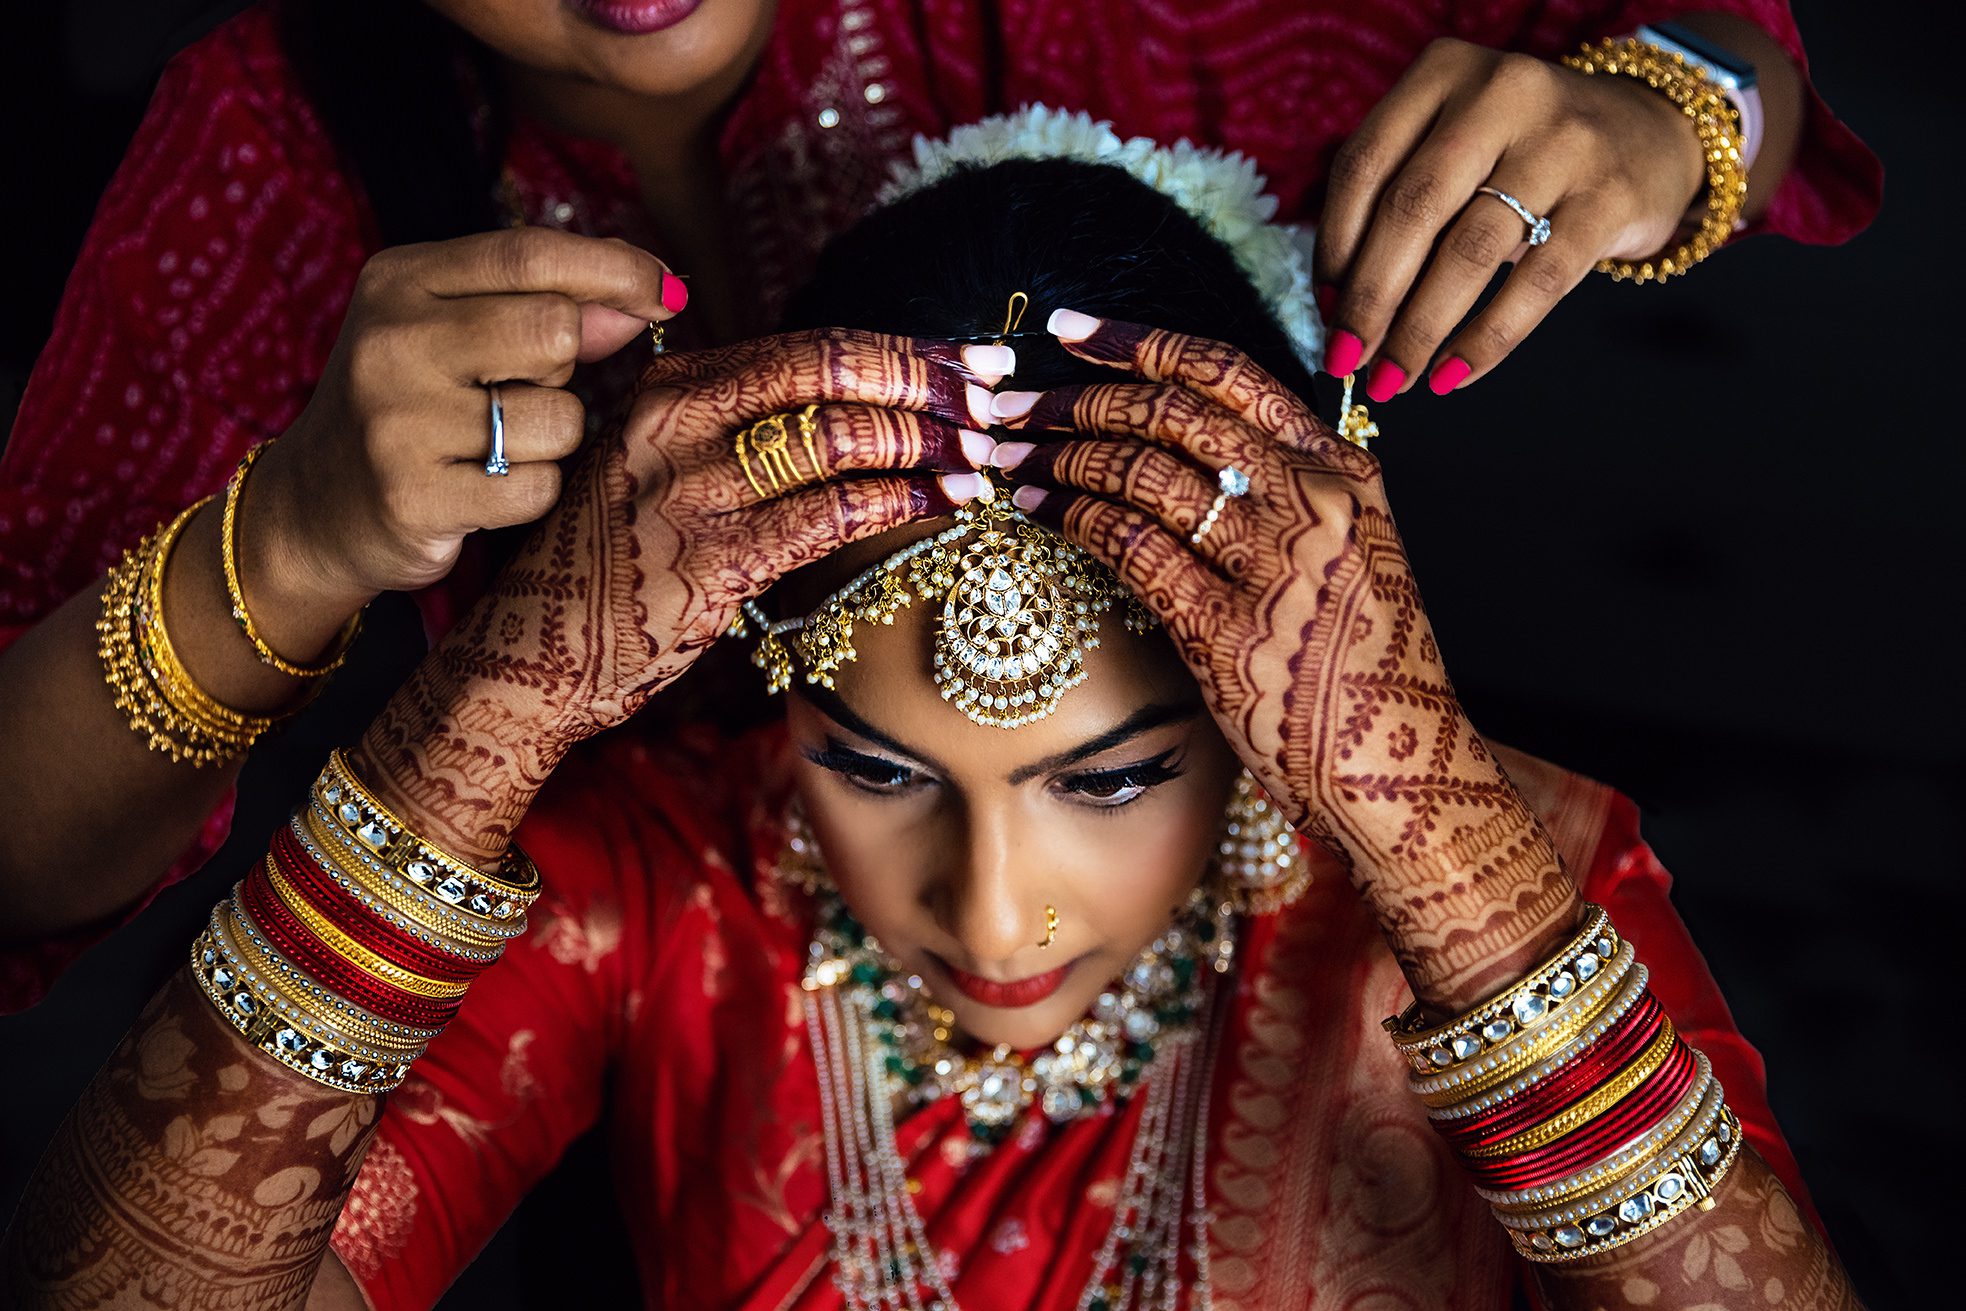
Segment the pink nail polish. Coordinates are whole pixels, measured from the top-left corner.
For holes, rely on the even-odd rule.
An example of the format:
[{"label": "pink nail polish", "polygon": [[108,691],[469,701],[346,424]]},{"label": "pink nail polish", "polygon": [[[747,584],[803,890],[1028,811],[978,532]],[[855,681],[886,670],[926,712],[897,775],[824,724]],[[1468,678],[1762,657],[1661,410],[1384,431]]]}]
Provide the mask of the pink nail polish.
[{"label": "pink nail polish", "polygon": [[664,308],[673,314],[681,312],[687,305],[689,298],[687,284],[674,274],[664,271],[661,282],[661,300]]},{"label": "pink nail polish", "polygon": [[1447,357],[1432,372],[1429,379],[1429,386],[1435,395],[1445,395],[1454,390],[1471,372],[1471,366],[1464,360],[1458,357]]},{"label": "pink nail polish", "polygon": [[1069,309],[1058,309],[1053,312],[1047,322],[1047,331],[1052,335],[1068,342],[1082,341],[1091,336],[1101,326],[1101,319]]},{"label": "pink nail polish", "polygon": [[953,503],[960,505],[980,498],[987,502],[992,498],[993,492],[988,478],[980,473],[939,476],[938,481],[944,492]]},{"label": "pink nail polish", "polygon": [[1391,360],[1383,358],[1375,362],[1369,374],[1366,387],[1367,396],[1376,403],[1390,400],[1399,390],[1406,377],[1405,370]]},{"label": "pink nail polish", "polygon": [[997,469],[1008,472],[1018,467],[1030,454],[1035,448],[1035,444],[1026,442],[1003,442],[997,443],[990,462]]},{"label": "pink nail polish", "polygon": [[1327,342],[1324,371],[1333,376],[1341,378],[1355,371],[1363,355],[1363,341],[1355,334],[1342,330],[1331,332]]},{"label": "pink nail polish", "polygon": [[1034,512],[1049,496],[1045,490],[1027,485],[1017,488],[1011,495],[1012,504],[1018,509],[1027,513]]},{"label": "pink nail polish", "polygon": [[996,421],[992,410],[993,394],[986,388],[973,384],[965,384],[966,405],[973,422],[980,428],[987,428]]},{"label": "pink nail polish", "polygon": [[996,345],[972,345],[963,347],[961,354],[964,364],[975,373],[1000,378],[1013,374],[1016,366],[1015,351],[1006,346]]},{"label": "pink nail polish", "polygon": [[1008,391],[998,393],[991,399],[990,414],[997,419],[1013,419],[1025,417],[1031,412],[1043,393],[1034,391]]},{"label": "pink nail polish", "polygon": [[990,465],[998,449],[998,444],[986,434],[969,430],[959,430],[959,441],[965,456],[974,467],[980,470]]}]

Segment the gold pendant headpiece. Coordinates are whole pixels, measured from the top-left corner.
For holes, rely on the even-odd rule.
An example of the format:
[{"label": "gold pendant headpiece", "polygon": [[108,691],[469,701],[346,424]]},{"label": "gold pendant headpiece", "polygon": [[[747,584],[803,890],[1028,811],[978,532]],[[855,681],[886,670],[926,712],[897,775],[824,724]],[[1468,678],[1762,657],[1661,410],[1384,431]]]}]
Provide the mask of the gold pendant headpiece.
[{"label": "gold pendant headpiece", "polygon": [[747,620],[760,631],[753,662],[765,671],[770,693],[789,687],[796,666],[808,681],[831,688],[834,671],[858,655],[852,638],[859,623],[893,624],[894,615],[917,599],[943,607],[935,625],[933,675],[943,697],[980,725],[1012,729],[1051,714],[1063,693],[1084,679],[1083,653],[1098,645],[1100,617],[1119,602],[1129,631],[1141,633],[1154,626],[1151,616],[1105,567],[1076,546],[1026,518],[1002,493],[989,503],[970,503],[956,512],[956,525],[902,549],[871,567],[820,603],[809,616],[771,621],[750,601],[732,631],[743,636]]}]

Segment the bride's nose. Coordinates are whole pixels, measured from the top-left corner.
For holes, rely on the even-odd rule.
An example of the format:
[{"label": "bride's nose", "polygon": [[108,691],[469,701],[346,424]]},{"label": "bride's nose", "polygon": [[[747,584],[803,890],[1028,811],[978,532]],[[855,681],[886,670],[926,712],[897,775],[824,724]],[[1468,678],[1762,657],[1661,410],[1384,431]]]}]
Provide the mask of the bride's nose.
[{"label": "bride's nose", "polygon": [[935,891],[937,916],[945,930],[959,943],[972,965],[980,969],[1006,966],[1044,939],[1045,895],[1031,866],[1028,847],[1018,839],[1015,822],[1009,816],[972,813],[959,831],[956,848]]}]

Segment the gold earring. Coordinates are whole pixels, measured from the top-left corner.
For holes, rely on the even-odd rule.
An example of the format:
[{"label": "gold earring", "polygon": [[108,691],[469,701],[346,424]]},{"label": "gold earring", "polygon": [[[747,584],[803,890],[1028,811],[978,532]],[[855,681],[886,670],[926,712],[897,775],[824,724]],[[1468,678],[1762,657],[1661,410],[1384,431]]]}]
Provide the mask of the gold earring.
[{"label": "gold earring", "polygon": [[787,836],[785,849],[771,872],[777,882],[810,895],[831,891],[833,886],[823,861],[816,838],[811,829],[800,802],[795,797],[788,807],[786,818]]},{"label": "gold earring", "polygon": [[652,320],[649,324],[651,334],[652,354],[656,356],[662,355],[666,352],[665,335],[665,328],[663,324]]},{"label": "gold earring", "polygon": [[1057,909],[1048,903],[1045,907],[1046,926],[1045,937],[1041,942],[1037,944],[1040,949],[1045,949],[1052,945],[1058,925],[1059,919]]},{"label": "gold earring", "polygon": [[1239,914],[1258,915],[1277,912],[1298,900],[1312,882],[1312,870],[1301,849],[1295,829],[1246,770],[1239,775],[1224,815],[1224,825],[1215,860],[1218,895]]}]

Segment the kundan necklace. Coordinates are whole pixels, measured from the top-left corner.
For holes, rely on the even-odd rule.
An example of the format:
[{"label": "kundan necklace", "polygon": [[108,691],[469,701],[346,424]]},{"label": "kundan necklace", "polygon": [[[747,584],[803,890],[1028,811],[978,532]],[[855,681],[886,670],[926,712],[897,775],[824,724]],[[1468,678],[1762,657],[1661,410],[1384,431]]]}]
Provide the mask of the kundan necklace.
[{"label": "kundan necklace", "polygon": [[1231,969],[1234,954],[1233,911],[1198,890],[1177,918],[1096,1001],[1093,1011],[1030,1060],[1002,1045],[978,1058],[953,1046],[952,1015],[928,999],[921,978],[901,972],[830,891],[822,889],[804,985],[808,1023],[818,1072],[829,1184],[834,1281],[849,1308],[957,1311],[957,1305],[912,1199],[895,1137],[894,1102],[914,1107],[949,1095],[961,1098],[974,1152],[989,1152],[1034,1104],[1056,1125],[1077,1119],[1144,1087],[1144,1103],[1115,1216],[1078,1305],[1079,1311],[1178,1306],[1184,1250],[1195,1271],[1188,1306],[1209,1307],[1208,1214],[1204,1201],[1207,1090],[1219,1028],[1217,976]]}]

